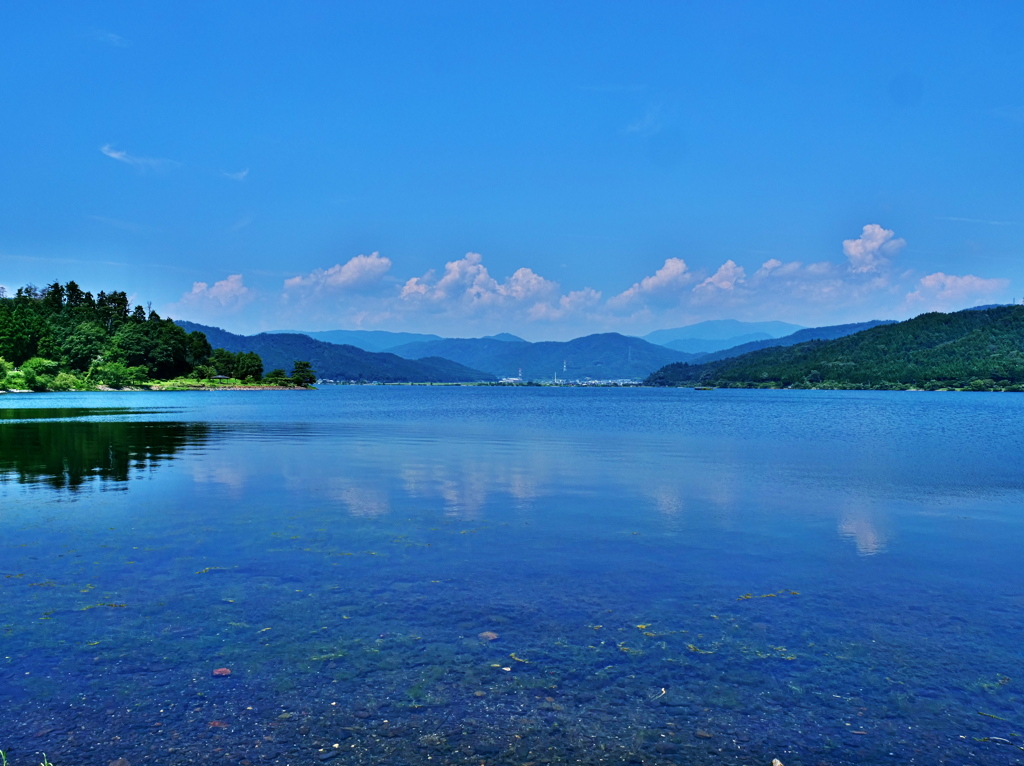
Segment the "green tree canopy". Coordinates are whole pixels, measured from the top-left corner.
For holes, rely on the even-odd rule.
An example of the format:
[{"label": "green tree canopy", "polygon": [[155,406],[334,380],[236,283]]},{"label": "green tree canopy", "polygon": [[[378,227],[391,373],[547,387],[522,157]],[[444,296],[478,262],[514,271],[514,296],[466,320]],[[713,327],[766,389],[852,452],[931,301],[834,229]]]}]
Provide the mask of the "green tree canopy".
[{"label": "green tree canopy", "polygon": [[316,383],[317,377],[310,363],[306,361],[294,361],[293,368],[291,378],[294,385],[307,387]]},{"label": "green tree canopy", "polygon": [[[189,375],[196,367],[212,364],[219,372],[233,377],[259,379],[262,373],[262,361],[256,353],[238,354],[213,349],[203,332],[187,332],[173,321],[137,305],[133,308],[125,291],[100,291],[95,297],[72,280],[64,284],[56,282],[41,289],[30,284],[19,288],[11,298],[0,294],[0,357],[16,367],[28,366],[25,376],[26,385],[48,387],[62,371],[73,377],[97,372],[97,381],[105,376],[120,386],[150,378],[160,380]],[[43,367],[32,359],[44,359],[49,364]],[[64,376],[60,385],[67,386],[71,378]]]}]

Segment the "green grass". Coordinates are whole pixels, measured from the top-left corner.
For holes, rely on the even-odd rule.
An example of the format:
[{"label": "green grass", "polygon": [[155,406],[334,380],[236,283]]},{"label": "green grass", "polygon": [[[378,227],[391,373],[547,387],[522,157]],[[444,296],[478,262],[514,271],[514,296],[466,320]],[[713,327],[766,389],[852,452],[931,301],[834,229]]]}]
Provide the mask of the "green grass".
[{"label": "green grass", "polygon": [[[5,751],[0,750],[0,766],[8,766],[8,762]],[[55,766],[48,759],[44,752],[42,761],[40,766]]]}]

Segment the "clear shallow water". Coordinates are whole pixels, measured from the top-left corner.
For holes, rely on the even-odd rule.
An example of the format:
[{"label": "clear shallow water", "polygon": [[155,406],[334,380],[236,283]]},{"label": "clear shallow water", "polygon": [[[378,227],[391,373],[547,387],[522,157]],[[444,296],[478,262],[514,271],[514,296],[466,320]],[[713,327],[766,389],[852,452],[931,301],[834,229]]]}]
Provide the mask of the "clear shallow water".
[{"label": "clear shallow water", "polygon": [[791,764],[1024,764],[1024,628],[1022,420],[1024,397],[994,394],[342,387],[313,392],[8,395],[0,412],[0,742],[15,764],[36,764],[44,750],[58,766],[104,764],[117,758],[154,763],[531,763],[759,764],[777,757]]}]

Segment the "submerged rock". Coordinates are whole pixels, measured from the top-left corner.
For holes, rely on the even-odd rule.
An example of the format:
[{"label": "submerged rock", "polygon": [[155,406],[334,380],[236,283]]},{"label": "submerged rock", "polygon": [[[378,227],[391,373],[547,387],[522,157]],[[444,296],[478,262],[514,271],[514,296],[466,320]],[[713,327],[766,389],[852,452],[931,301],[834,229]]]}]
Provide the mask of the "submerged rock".
[{"label": "submerged rock", "polygon": [[496,632],[490,631],[484,631],[478,634],[478,638],[485,641],[492,641],[496,640],[500,637]]}]

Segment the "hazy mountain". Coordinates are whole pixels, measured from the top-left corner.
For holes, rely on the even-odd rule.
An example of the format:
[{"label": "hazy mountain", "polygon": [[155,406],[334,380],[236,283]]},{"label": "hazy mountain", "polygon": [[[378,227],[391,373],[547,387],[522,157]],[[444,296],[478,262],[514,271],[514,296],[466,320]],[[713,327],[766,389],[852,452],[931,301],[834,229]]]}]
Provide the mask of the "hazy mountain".
[{"label": "hazy mountain", "polygon": [[667,365],[646,380],[649,385],[703,385],[745,387],[798,387],[819,386],[829,388],[964,388],[980,390],[1001,389],[1024,391],[1024,306],[1006,306],[988,309],[970,309],[948,314],[930,312],[903,322],[884,324],[833,340],[813,340],[795,345],[758,350],[737,357],[704,363]]},{"label": "hazy mountain", "polygon": [[774,337],[766,333],[751,333],[749,334],[720,339],[682,338],[667,342],[659,345],[686,353],[709,353],[718,351],[745,343],[762,340],[770,340]]},{"label": "hazy mountain", "polygon": [[272,331],[268,334],[302,334],[325,342],[343,345],[348,345],[368,351],[378,352],[387,350],[395,346],[414,342],[440,340],[440,335],[399,332],[354,330],[306,331],[284,330],[282,331]]},{"label": "hazy mountain", "polygon": [[485,370],[500,377],[518,377],[520,369],[525,380],[552,380],[556,375],[560,379],[640,379],[669,362],[693,359],[698,355],[682,353],[635,338],[613,333],[591,335],[566,342],[513,342],[491,338],[469,339],[454,339],[410,344],[393,349],[394,353],[414,360],[427,356],[442,356],[473,368]]},{"label": "hazy mountain", "polygon": [[701,357],[698,362],[703,363],[739,356],[746,353],[766,348],[781,346],[789,346],[812,340],[827,340],[836,339],[857,333],[884,324],[893,324],[896,320],[873,320],[866,322],[811,328],[805,328],[785,337],[752,341],[711,353]]},{"label": "hazy mountain", "polygon": [[265,372],[279,367],[290,373],[294,360],[309,361],[319,377],[337,380],[361,380],[387,382],[464,382],[494,380],[494,376],[449,360],[429,357],[414,361],[389,353],[370,352],[350,345],[341,345],[321,341],[304,334],[264,333],[252,336],[237,335],[218,328],[178,320],[178,325],[190,332],[196,330],[204,332],[213,347],[221,347],[233,352],[245,351],[258,353],[263,360]]},{"label": "hazy mountain", "polygon": [[711,320],[677,328],[657,330],[642,337],[649,342],[662,345],[681,339],[726,340],[761,332],[768,337],[773,338],[785,336],[803,328],[802,326],[778,321],[760,322],[746,322],[728,319],[730,320]]},{"label": "hazy mountain", "polygon": [[483,339],[488,339],[509,342],[526,342],[524,339],[506,332],[503,332],[498,334],[484,337]]}]

